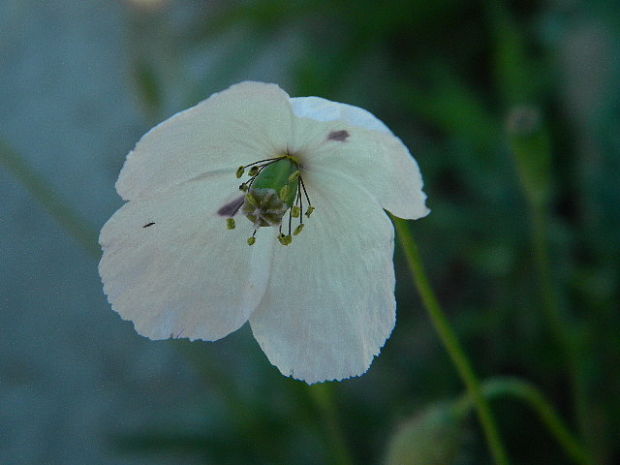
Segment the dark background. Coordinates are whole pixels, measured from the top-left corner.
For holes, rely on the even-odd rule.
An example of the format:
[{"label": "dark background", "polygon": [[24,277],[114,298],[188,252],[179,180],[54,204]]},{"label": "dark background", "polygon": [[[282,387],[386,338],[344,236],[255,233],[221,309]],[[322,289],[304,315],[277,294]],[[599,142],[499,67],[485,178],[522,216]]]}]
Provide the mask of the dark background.
[{"label": "dark background", "polygon": [[[403,422],[427,425],[423,411],[464,395],[463,386],[423,310],[400,252],[396,252],[398,321],[394,334],[368,373],[360,378],[313,388],[281,376],[268,362],[246,328],[216,343],[152,342],[135,334],[107,305],[97,273],[97,230],[122,203],[112,187],[128,150],[153,124],[244,78],[278,83],[293,96],[315,95],[368,108],[407,143],[421,166],[432,214],[411,225],[436,292],[482,379],[513,375],[536,385],[599,464],[612,464],[620,458],[620,316],[618,312],[620,247],[620,9],[614,1],[580,1],[336,0],[190,1],[0,0],[0,462],[4,464],[246,464],[387,463],[388,445]],[[529,404],[514,396],[497,395],[492,404],[513,463],[572,463]],[[405,454],[423,465],[436,463],[424,449],[430,442],[443,463],[482,464],[491,462],[474,414],[459,425],[439,421],[451,433],[425,437],[433,427],[413,428]]]}]

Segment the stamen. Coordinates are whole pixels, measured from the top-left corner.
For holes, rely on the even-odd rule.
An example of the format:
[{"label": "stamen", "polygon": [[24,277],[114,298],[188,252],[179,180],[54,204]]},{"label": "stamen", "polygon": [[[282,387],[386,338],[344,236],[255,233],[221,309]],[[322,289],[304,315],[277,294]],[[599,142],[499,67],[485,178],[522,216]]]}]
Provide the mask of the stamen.
[{"label": "stamen", "polygon": [[279,196],[282,201],[286,201],[287,197],[288,197],[289,191],[288,185],[284,185],[280,190],[279,192]]},{"label": "stamen", "polygon": [[246,193],[251,188],[256,178],[257,177],[253,177],[248,181],[247,181],[241,185],[245,185],[246,187],[242,189],[240,185],[240,189],[245,191]]},{"label": "stamen", "polygon": [[298,203],[300,214],[299,219],[300,217],[300,224],[303,224],[303,217],[301,214],[301,213],[303,210],[303,200],[301,194],[301,187],[300,189],[301,182],[301,178],[299,178],[298,181]]},{"label": "stamen", "polygon": [[[245,193],[243,206],[243,210],[247,218],[257,226],[254,232],[247,240],[248,246],[256,244],[256,233],[259,227],[278,226],[278,241],[283,245],[291,245],[294,236],[299,235],[304,228],[303,216],[309,217],[314,210],[302,177],[300,159],[287,153],[277,157],[261,160],[238,168],[236,172],[237,179],[241,177],[247,172],[249,179],[239,185],[239,189]],[[288,233],[283,232],[283,217],[288,209]],[[230,217],[227,221],[227,226],[230,230],[235,228],[234,220]],[[299,223],[294,227],[292,223],[294,218],[299,218]]]},{"label": "stamen", "polygon": [[306,216],[309,217],[312,212],[314,211],[314,207],[312,207],[311,202],[307,193],[304,182],[302,177],[299,178],[299,179],[302,190],[306,199],[308,203],[308,208],[306,212]]},{"label": "stamen", "polygon": [[263,163],[276,161],[281,159],[283,157],[272,157],[274,158],[265,159],[254,162],[244,166],[247,167],[245,168],[249,167]]},{"label": "stamen", "polygon": [[253,207],[257,207],[257,204],[256,199],[255,199],[253,194],[252,193],[248,193],[245,197],[245,198],[249,204]]},{"label": "stamen", "polygon": [[230,217],[231,218],[227,218],[227,229],[232,230],[233,228],[234,230],[236,226],[234,218]]},{"label": "stamen", "polygon": [[278,239],[281,244],[286,246],[292,243],[292,237],[289,233],[289,235],[285,235],[281,233],[281,234],[278,235]]},{"label": "stamen", "polygon": [[289,211],[288,232],[288,236],[291,237],[292,221],[292,213],[293,212]]}]

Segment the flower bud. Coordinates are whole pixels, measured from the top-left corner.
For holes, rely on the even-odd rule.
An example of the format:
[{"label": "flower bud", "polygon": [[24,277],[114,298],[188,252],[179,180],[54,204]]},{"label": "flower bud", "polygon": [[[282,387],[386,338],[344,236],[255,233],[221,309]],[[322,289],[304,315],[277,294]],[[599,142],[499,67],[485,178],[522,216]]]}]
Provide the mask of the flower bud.
[{"label": "flower bud", "polygon": [[454,463],[461,446],[462,422],[453,405],[444,403],[434,405],[415,415],[403,424],[399,428],[390,440],[384,464],[389,465],[449,465]]}]

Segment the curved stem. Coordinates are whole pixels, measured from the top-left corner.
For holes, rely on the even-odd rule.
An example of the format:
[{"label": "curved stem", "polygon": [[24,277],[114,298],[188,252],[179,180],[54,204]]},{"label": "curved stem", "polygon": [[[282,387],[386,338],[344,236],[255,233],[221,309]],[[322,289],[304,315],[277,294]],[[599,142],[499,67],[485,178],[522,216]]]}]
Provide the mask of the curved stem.
[{"label": "curved stem", "polygon": [[[592,441],[588,409],[589,402],[587,389],[588,385],[583,368],[584,357],[589,356],[582,346],[583,340],[579,328],[562,307],[558,289],[554,281],[548,234],[550,212],[552,160],[553,156],[551,139],[543,119],[535,106],[517,106],[510,112],[507,136],[507,141],[511,151],[519,183],[530,215],[529,232],[533,255],[532,259],[536,270],[538,291],[540,295],[542,313],[546,321],[554,347],[564,359],[566,371],[569,378],[577,422],[583,438]],[[501,16],[508,17],[509,13],[503,6],[494,12],[499,19]]]},{"label": "curved stem", "polygon": [[504,447],[490,407],[480,388],[479,382],[473,370],[472,366],[446,316],[442,310],[426,275],[416,243],[406,221],[393,217],[400,243],[405,254],[408,265],[413,275],[415,285],[421,296],[423,303],[442,342],[465,385],[469,395],[473,401],[490,450],[496,464],[501,465],[509,465],[509,460]]},{"label": "curved stem", "polygon": [[[511,396],[526,402],[536,413],[551,434],[563,448],[567,455],[576,463],[582,465],[594,465],[595,461],[566,426],[562,419],[539,389],[527,381],[509,377],[505,378],[494,378],[486,381],[482,384],[481,389],[484,396],[491,399],[502,396]],[[471,408],[471,397],[467,394],[459,402],[459,407],[461,411]]]}]

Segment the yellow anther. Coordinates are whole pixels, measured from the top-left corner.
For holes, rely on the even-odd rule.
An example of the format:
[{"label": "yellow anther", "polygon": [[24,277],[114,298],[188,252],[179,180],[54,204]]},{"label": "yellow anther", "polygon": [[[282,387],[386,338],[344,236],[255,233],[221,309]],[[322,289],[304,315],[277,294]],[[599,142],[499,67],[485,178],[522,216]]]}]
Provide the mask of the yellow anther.
[{"label": "yellow anther", "polygon": [[257,207],[257,202],[253,194],[251,192],[247,194],[246,194],[245,198],[250,205],[254,207]]},{"label": "yellow anther", "polygon": [[280,190],[279,192],[279,196],[281,200],[285,202],[288,196],[289,190],[288,185],[284,185]]},{"label": "yellow anther", "polygon": [[301,210],[299,206],[293,206],[291,209],[291,216],[294,218],[298,218],[300,215]]},{"label": "yellow anther", "polygon": [[281,156],[280,158],[288,159],[299,165],[300,164],[300,160],[299,158],[294,156],[287,153],[282,155]]},{"label": "yellow anther", "polygon": [[249,176],[256,176],[259,172],[259,167],[255,166],[253,166],[249,171]]},{"label": "yellow anther", "polygon": [[303,224],[299,224],[295,229],[293,233],[293,235],[298,235],[303,230],[304,224],[302,223]]},{"label": "yellow anther", "polygon": [[306,211],[305,215],[308,217],[310,217],[310,216],[315,209],[313,206],[309,206]]},{"label": "yellow anther", "polygon": [[285,245],[289,245],[292,241],[292,236],[290,235],[285,235],[282,233],[278,235],[278,239],[281,244],[287,246]]},{"label": "yellow anther", "polygon": [[247,239],[247,242],[250,247],[251,246],[255,244],[256,240],[257,239],[253,236],[252,236]]},{"label": "yellow anther", "polygon": [[291,174],[288,179],[290,183],[294,181],[300,177],[301,173],[299,170],[297,170]]},{"label": "yellow anther", "polygon": [[239,188],[241,191],[246,192],[250,189],[249,188],[247,184],[244,183],[240,185]]},{"label": "yellow anther", "polygon": [[234,227],[236,226],[234,218],[227,218],[227,229],[231,230],[236,228]]},{"label": "yellow anther", "polygon": [[244,172],[244,168],[245,167],[241,166],[237,169],[236,173],[236,177],[238,178],[241,178]]}]

